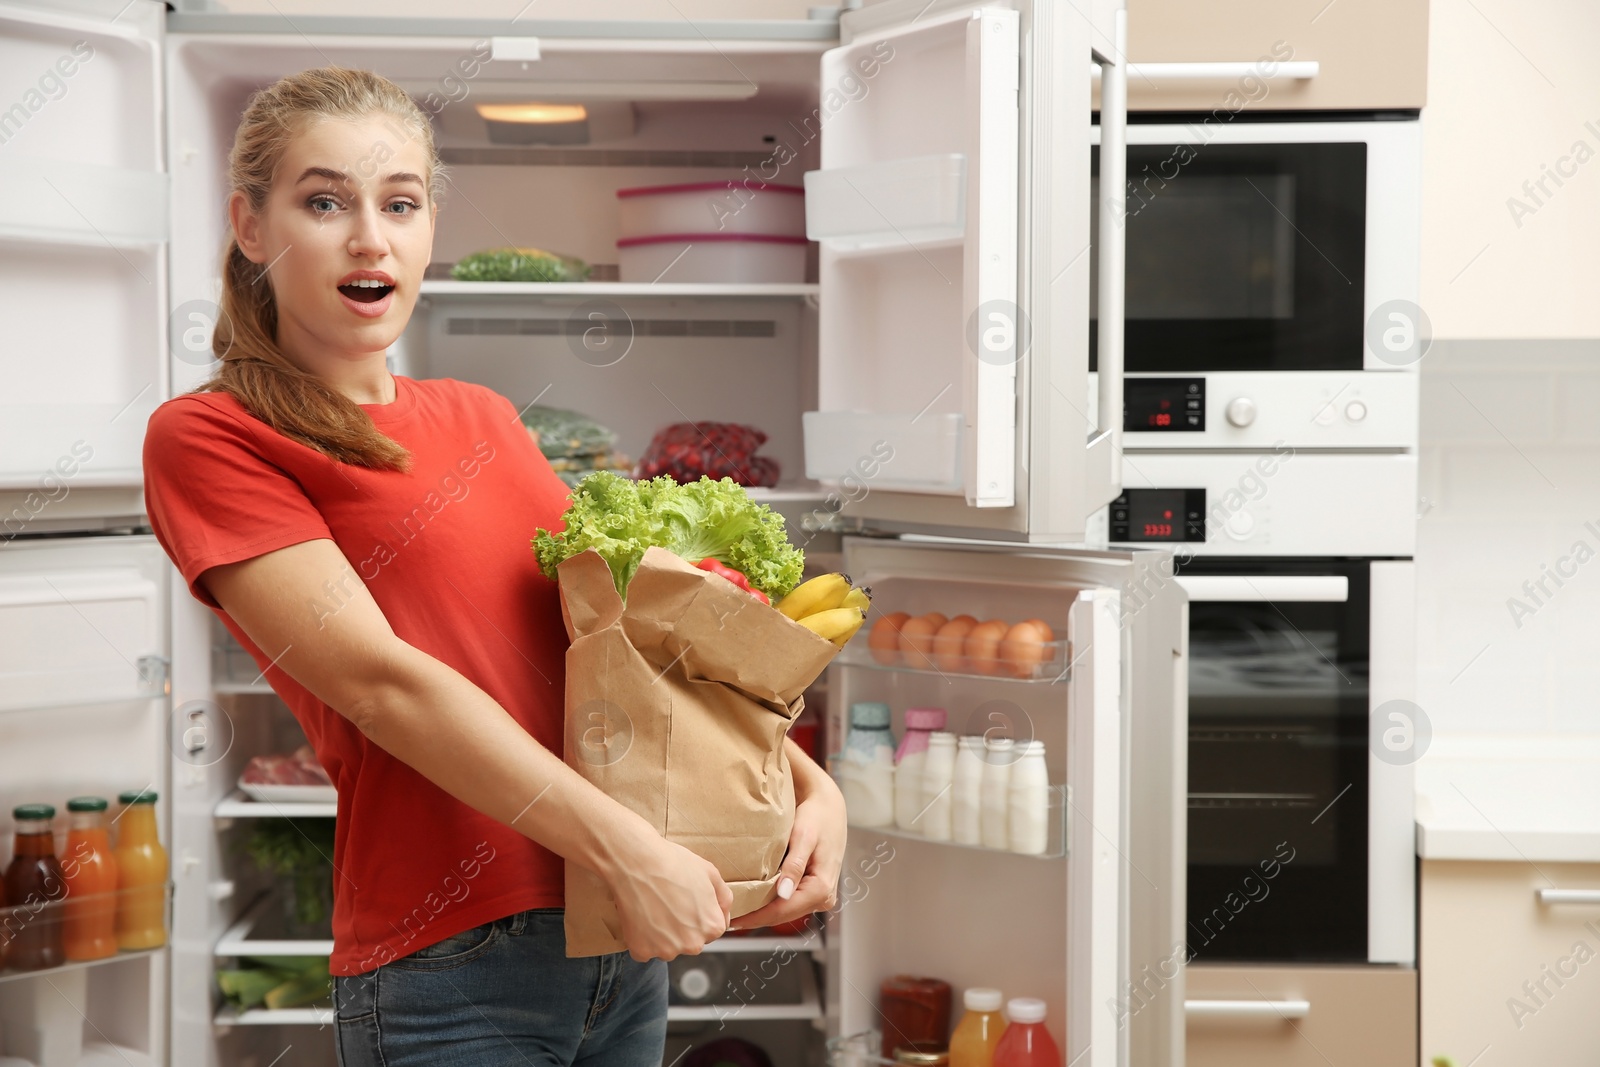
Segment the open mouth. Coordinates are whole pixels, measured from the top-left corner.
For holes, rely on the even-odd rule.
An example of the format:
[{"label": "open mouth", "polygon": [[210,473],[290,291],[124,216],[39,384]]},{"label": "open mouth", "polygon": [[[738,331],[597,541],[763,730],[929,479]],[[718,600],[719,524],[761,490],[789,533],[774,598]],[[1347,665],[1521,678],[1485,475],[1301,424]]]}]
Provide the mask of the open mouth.
[{"label": "open mouth", "polygon": [[390,293],[395,287],[375,280],[364,279],[338,286],[339,291],[348,298],[359,303],[374,303],[382,299]]}]

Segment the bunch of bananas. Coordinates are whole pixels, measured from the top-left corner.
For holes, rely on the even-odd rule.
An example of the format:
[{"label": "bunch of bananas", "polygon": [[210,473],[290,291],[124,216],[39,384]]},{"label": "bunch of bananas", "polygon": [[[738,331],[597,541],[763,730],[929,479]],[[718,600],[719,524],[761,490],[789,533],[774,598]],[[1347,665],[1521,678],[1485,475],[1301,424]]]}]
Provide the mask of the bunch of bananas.
[{"label": "bunch of bananas", "polygon": [[839,573],[830,573],[813,578],[799,585],[775,605],[780,612],[815,633],[841,647],[858,631],[864,622],[871,597],[870,589],[853,587],[849,576]]}]

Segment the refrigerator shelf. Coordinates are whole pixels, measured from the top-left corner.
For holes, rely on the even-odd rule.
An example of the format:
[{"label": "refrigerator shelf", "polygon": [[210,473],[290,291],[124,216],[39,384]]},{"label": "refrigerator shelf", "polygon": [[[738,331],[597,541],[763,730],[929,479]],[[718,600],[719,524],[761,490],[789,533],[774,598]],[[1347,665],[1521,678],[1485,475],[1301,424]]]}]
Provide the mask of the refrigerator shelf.
[{"label": "refrigerator shelf", "polygon": [[260,895],[247,907],[242,915],[219,939],[213,951],[214,957],[307,956],[331,955],[334,946],[332,939],[322,940],[251,938],[253,933],[277,898],[271,891]]},{"label": "refrigerator shelf", "polygon": [[231,1005],[223,1005],[212,1019],[216,1026],[226,1028],[238,1025],[310,1025],[321,1026],[334,1024],[334,1008],[331,1004],[313,1005],[299,1008],[271,1009],[256,1008],[240,1010]]},{"label": "refrigerator shelf", "polygon": [[257,818],[332,817],[336,816],[336,802],[276,802],[252,800],[236,789],[216,805],[213,811],[214,818]]},{"label": "refrigerator shelf", "polygon": [[563,283],[507,282],[467,282],[450,279],[435,279],[422,281],[418,295],[426,297],[500,297],[528,299],[570,297],[605,297],[618,299],[713,298],[815,298],[820,290],[816,283],[633,283],[596,281]]},{"label": "refrigerator shelf", "polygon": [[164,951],[166,946],[156,948],[133,951],[119,951],[116,955],[102,959],[85,961],[74,961],[43,970],[15,970],[7,969],[0,972],[0,984],[19,979],[28,979],[51,976],[63,973],[154,956]]},{"label": "refrigerator shelf", "polygon": [[890,673],[938,677],[947,680],[964,679],[995,683],[1029,684],[1036,685],[1063,684],[1071,680],[1072,661],[1070,641],[1063,640],[1046,643],[1044,647],[1049,651],[1049,658],[1036,666],[1026,677],[1009,674],[942,670],[930,660],[923,666],[915,666],[905,661],[903,653],[898,653],[895,662],[879,663],[864,639],[848,642],[831,665]]}]

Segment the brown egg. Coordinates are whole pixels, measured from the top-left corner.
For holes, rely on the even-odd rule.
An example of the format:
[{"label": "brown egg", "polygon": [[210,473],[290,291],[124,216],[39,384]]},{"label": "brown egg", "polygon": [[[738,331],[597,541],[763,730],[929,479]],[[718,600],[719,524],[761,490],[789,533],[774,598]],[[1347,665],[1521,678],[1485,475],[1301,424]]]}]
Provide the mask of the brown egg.
[{"label": "brown egg", "polygon": [[1000,643],[1000,654],[1005,672],[1019,678],[1033,678],[1039,666],[1050,658],[1051,651],[1047,643],[1053,636],[1048,626],[1034,619],[1013,625]]},{"label": "brown egg", "polygon": [[1002,665],[1000,660],[999,645],[1010,629],[1010,624],[1002,620],[987,620],[973,628],[966,636],[964,651],[969,670],[974,673],[990,675],[1000,673]]},{"label": "brown egg", "polygon": [[943,614],[935,612],[910,619],[901,626],[900,647],[908,665],[921,669],[932,668],[931,654],[934,635],[948,621]]},{"label": "brown egg", "polygon": [[978,625],[978,620],[969,615],[961,615],[947,621],[935,634],[932,645],[935,662],[939,670],[947,672],[965,672],[964,644],[967,634]]},{"label": "brown egg", "polygon": [[880,617],[869,633],[868,647],[873,659],[878,663],[884,665],[894,665],[900,661],[900,628],[910,617],[906,612],[896,612]]}]

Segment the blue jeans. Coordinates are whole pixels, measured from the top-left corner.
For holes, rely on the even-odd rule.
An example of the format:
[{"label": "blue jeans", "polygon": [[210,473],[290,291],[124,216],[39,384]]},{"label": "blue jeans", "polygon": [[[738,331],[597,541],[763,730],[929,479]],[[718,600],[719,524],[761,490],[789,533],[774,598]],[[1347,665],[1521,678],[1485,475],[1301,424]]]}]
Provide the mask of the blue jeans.
[{"label": "blue jeans", "polygon": [[660,1067],[666,1038],[668,976],[665,961],[635,962],[626,952],[574,960],[566,958],[562,909],[527,910],[474,928],[357,976],[335,976],[336,1040],[339,1067],[557,1067]]}]

